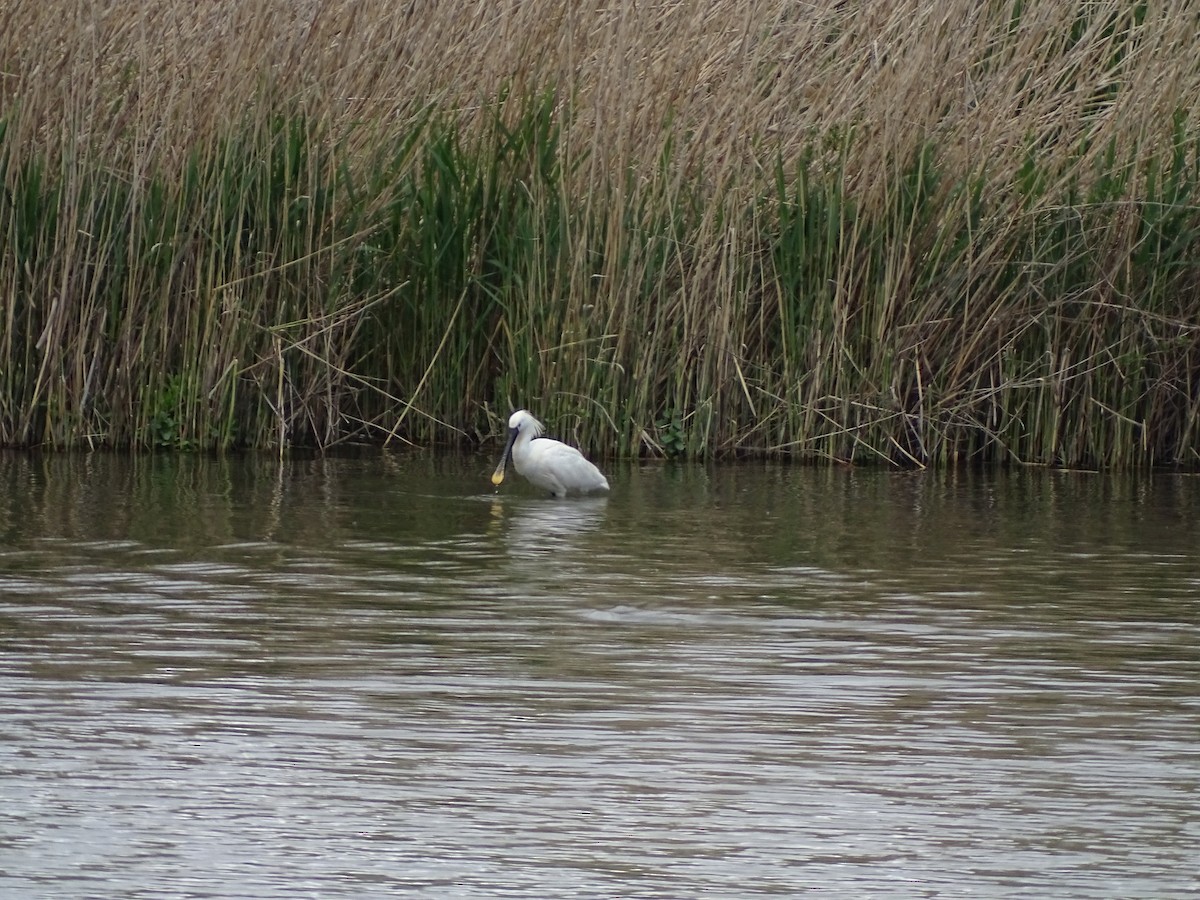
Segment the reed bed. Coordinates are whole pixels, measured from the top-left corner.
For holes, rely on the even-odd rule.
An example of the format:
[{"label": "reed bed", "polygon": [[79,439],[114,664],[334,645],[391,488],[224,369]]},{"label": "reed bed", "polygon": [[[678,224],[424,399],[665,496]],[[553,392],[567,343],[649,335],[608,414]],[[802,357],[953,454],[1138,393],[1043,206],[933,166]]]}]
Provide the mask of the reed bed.
[{"label": "reed bed", "polygon": [[767,455],[917,465],[979,462],[1111,467],[1200,464],[1200,60],[1194,49],[1200,18],[1188,5],[1037,0],[629,2],[317,0],[77,4],[7,0],[0,20],[0,445],[186,448],[330,446],[349,439],[471,446],[496,435],[511,407],[530,406],[560,435],[601,454],[678,456]]}]

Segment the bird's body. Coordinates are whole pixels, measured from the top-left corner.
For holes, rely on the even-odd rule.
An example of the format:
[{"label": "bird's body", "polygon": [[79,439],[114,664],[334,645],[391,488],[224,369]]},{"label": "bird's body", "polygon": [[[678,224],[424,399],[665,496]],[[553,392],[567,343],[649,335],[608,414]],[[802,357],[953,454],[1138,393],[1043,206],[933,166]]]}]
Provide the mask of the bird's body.
[{"label": "bird's body", "polygon": [[542,424],[527,411],[522,409],[515,412],[509,418],[509,438],[503,455],[492,477],[493,484],[498,485],[503,481],[506,463],[510,456],[518,472],[534,485],[548,491],[555,497],[563,497],[569,492],[607,491],[609,486],[605,476],[575,448],[558,441],[540,436],[544,430]]}]

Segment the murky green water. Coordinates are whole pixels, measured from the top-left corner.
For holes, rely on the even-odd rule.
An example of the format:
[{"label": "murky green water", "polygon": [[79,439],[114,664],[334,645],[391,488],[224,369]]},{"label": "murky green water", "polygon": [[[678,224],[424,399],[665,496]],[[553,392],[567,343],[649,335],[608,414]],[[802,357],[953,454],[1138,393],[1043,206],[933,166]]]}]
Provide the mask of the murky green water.
[{"label": "murky green water", "polygon": [[809,887],[829,896],[1188,897],[1200,890],[1200,479],[1170,476],[1117,479],[1077,474],[931,475],[758,466],[610,468],[610,498],[553,502],[514,483],[493,494],[490,460],[378,457],[310,460],[0,456],[0,897],[646,897],[794,895]]}]

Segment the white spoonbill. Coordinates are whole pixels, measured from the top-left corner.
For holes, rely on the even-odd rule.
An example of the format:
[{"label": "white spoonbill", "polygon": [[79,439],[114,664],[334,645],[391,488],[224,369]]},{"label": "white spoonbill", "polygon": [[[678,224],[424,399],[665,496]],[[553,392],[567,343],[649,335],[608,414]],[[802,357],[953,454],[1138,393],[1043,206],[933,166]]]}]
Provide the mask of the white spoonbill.
[{"label": "white spoonbill", "polygon": [[514,411],[508,420],[509,436],[504,452],[492,477],[493,484],[499,486],[504,478],[507,461],[511,457],[518,472],[534,485],[548,491],[555,497],[563,497],[569,492],[607,491],[609,486],[605,476],[575,448],[556,440],[540,437],[545,427],[525,409]]}]

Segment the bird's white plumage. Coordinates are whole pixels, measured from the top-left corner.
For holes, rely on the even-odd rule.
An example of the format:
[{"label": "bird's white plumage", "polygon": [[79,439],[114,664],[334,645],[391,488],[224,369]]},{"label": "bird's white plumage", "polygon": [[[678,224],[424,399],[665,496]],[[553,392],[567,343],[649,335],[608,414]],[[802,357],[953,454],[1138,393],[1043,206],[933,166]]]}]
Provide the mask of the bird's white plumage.
[{"label": "bird's white plumage", "polygon": [[609,486],[605,476],[575,448],[556,440],[542,437],[544,426],[527,411],[522,409],[512,413],[508,422],[510,432],[507,445],[493,476],[493,483],[499,485],[503,480],[506,463],[510,455],[518,472],[534,485],[548,491],[556,497],[562,497],[571,492],[607,491]]}]

